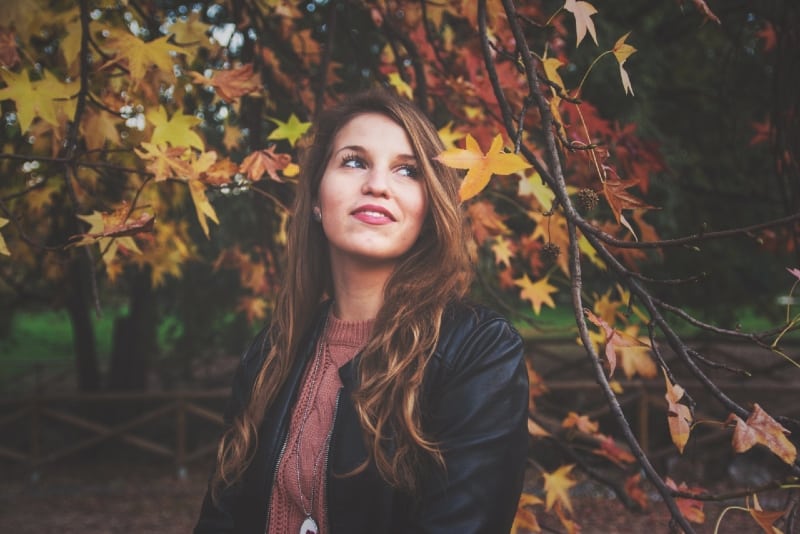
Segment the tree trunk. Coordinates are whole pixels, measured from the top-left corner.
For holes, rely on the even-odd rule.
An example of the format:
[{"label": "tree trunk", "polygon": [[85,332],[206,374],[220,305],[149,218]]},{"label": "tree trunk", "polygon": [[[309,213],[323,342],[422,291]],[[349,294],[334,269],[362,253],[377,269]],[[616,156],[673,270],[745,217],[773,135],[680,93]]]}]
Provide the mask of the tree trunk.
[{"label": "tree trunk", "polygon": [[90,314],[90,306],[87,275],[88,269],[82,268],[86,260],[81,250],[70,262],[70,274],[68,279],[72,281],[66,300],[66,304],[72,327],[78,389],[83,392],[100,390],[100,376],[93,324]]},{"label": "tree trunk", "polygon": [[130,276],[130,309],[127,316],[118,318],[114,324],[112,348],[108,385],[111,390],[143,390],[147,388],[149,368],[157,350],[157,330],[156,301],[150,285],[149,271],[138,271]]}]

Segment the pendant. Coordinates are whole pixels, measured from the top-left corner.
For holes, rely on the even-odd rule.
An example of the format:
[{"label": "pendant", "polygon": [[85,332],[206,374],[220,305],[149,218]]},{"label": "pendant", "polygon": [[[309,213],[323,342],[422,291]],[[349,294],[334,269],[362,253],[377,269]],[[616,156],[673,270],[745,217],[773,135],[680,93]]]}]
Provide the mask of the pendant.
[{"label": "pendant", "polygon": [[300,528],[300,534],[319,534],[319,529],[317,524],[312,517],[309,516],[305,519]]}]

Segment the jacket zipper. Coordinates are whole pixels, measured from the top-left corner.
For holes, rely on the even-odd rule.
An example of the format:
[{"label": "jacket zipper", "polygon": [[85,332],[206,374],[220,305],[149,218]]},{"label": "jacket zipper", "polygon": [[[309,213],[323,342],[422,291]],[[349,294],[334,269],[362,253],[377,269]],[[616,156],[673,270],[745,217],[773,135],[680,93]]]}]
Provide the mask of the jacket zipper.
[{"label": "jacket zipper", "polygon": [[331,440],[338,411],[342,390],[344,388],[340,388],[337,394],[331,427],[327,436],[325,445],[326,451],[324,461],[324,468],[322,471],[324,478],[323,494],[324,502],[323,511],[324,517],[321,519],[328,529],[330,528],[328,521],[328,467],[330,450]]},{"label": "jacket zipper", "polygon": [[[280,450],[278,458],[274,465],[274,470],[273,475],[271,495],[274,490],[278,474],[278,469],[288,444],[289,436],[288,430]],[[272,499],[270,498],[266,508],[266,516],[265,529],[264,534],[268,534],[269,526],[269,521],[271,502]]]}]

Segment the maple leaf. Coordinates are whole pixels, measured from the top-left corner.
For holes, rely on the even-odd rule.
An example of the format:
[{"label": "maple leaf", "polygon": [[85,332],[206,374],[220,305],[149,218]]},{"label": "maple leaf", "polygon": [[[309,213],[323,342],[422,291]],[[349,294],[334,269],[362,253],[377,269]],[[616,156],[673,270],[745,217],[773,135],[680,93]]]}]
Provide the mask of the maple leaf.
[{"label": "maple leaf", "polygon": [[188,176],[191,172],[191,167],[189,163],[182,158],[188,149],[184,147],[169,147],[163,144],[157,145],[150,143],[144,142],[140,144],[142,151],[134,147],[134,152],[141,158],[149,162],[146,166],[147,170],[153,174],[156,182],[164,181],[170,178],[182,178]]},{"label": "maple leaf", "polygon": [[111,144],[117,146],[121,144],[121,139],[118,131],[116,127],[117,122],[113,116],[103,110],[98,110],[92,107],[86,107],[85,114],[81,126],[81,132],[89,150],[97,150],[102,149],[107,141]]},{"label": "maple leaf", "polygon": [[757,444],[762,444],[789,465],[793,464],[797,458],[797,449],[785,436],[790,432],[777,422],[756,403],[746,422],[734,414],[730,414],[727,421],[735,423],[735,428],[732,441],[734,450],[741,453],[748,450]]},{"label": "maple leaf", "polygon": [[591,421],[587,415],[580,415],[574,411],[570,411],[562,422],[562,428],[575,428],[581,432],[592,435],[597,433],[599,429],[599,424],[595,421]]},{"label": "maple leaf", "polygon": [[[0,254],[10,256],[10,252],[4,239],[1,233],[0,235]],[[0,228],[2,228],[8,224],[10,220],[0,217]]]},{"label": "maple leaf", "polygon": [[643,338],[638,337],[638,326],[631,325],[625,328],[624,334],[632,339],[638,339],[642,345],[634,345],[622,347],[617,347],[618,356],[624,373],[627,378],[632,378],[637,374],[645,378],[654,378],[657,374],[657,368],[651,356],[651,348],[648,342]]},{"label": "maple leaf", "polygon": [[617,40],[612,50],[613,54],[618,62],[619,66],[622,83],[626,94],[630,93],[633,97],[634,94],[630,79],[628,74],[624,67],[625,61],[637,50],[632,46],[626,43],[625,42],[631,32],[628,32]]},{"label": "maple leaf", "polygon": [[783,516],[787,511],[764,511],[758,501],[757,494],[753,494],[753,508],[748,507],[748,511],[753,518],[763,530],[765,534],[781,534],[781,531],[774,527],[773,523]]},{"label": "maple leaf", "polygon": [[404,80],[402,78],[398,72],[393,72],[388,75],[388,83],[396,90],[399,95],[409,99],[413,99],[413,90],[409,84]]},{"label": "maple leaf", "polygon": [[201,182],[197,180],[193,180],[188,183],[191,197],[195,207],[198,220],[207,238],[209,237],[209,227],[206,219],[210,219],[217,224],[220,224],[213,206],[210,203],[205,193],[205,185]]},{"label": "maple leaf", "polygon": [[531,176],[524,177],[519,181],[518,192],[519,196],[533,196],[538,202],[543,212],[546,213],[551,211],[555,194],[551,188],[544,182],[538,172],[534,172]]},{"label": "maple leaf", "polygon": [[176,43],[182,46],[197,46],[201,43],[208,42],[208,34],[212,26],[201,21],[199,12],[193,11],[186,19],[180,20],[169,26],[168,31],[174,35]]},{"label": "maple leaf", "polygon": [[282,171],[290,165],[292,157],[288,154],[276,153],[274,145],[266,149],[253,152],[244,159],[239,167],[239,171],[245,174],[253,182],[261,180],[265,173],[269,175],[272,180],[279,182],[284,182],[277,171]]},{"label": "maple leaf", "polygon": [[577,39],[576,46],[579,46],[588,31],[597,46],[598,43],[594,23],[590,17],[598,12],[591,3],[580,0],[566,0],[563,9],[567,10],[575,16],[576,24],[576,29]]},{"label": "maple leaf", "polygon": [[574,464],[562,466],[555,471],[550,473],[544,473],[544,489],[546,493],[546,510],[550,510],[554,503],[560,503],[572,513],[572,505],[568,493],[570,488],[576,485],[576,481],[568,476],[570,472],[574,467]]},{"label": "maple leaf", "polygon": [[164,106],[159,106],[158,108],[149,110],[146,114],[146,119],[155,126],[149,142],[154,145],[168,144],[174,147],[191,147],[204,152],[205,145],[202,138],[191,129],[200,124],[203,120],[195,116],[176,112],[170,119]]},{"label": "maple leaf", "polygon": [[502,152],[502,138],[500,134],[496,135],[488,151],[484,155],[478,143],[471,135],[467,133],[466,140],[466,149],[447,149],[434,158],[448,166],[459,169],[469,169],[459,190],[459,195],[462,202],[472,198],[485,188],[493,174],[508,175],[530,167],[530,164],[517,154]]},{"label": "maple leaf", "polygon": [[501,215],[497,213],[493,204],[487,201],[478,201],[470,204],[467,209],[467,214],[471,224],[474,237],[477,243],[481,245],[488,239],[493,236],[507,233],[509,230],[504,221]]},{"label": "maple leaf", "polygon": [[600,447],[597,449],[593,449],[592,452],[608,459],[616,465],[622,468],[627,464],[633,463],[636,461],[634,456],[629,451],[622,448],[612,436],[600,434]]},{"label": "maple leaf", "polygon": [[225,148],[230,152],[236,149],[240,144],[242,140],[243,134],[242,130],[239,127],[228,124],[226,124],[222,142]]},{"label": "maple leaf", "polygon": [[246,296],[241,296],[238,301],[237,310],[243,312],[247,318],[248,322],[252,324],[266,317],[266,312],[267,304],[266,300],[260,297]]},{"label": "maple leaf", "polygon": [[110,29],[111,35],[107,42],[107,46],[113,49],[116,53],[115,57],[105,64],[102,68],[108,67],[116,63],[122,63],[126,64],[134,84],[142,80],[150,68],[157,68],[164,76],[175,81],[175,75],[173,69],[174,62],[172,56],[176,54],[186,54],[187,50],[168,42],[171,35],[160,37],[149,42],[145,42],[129,32],[122,30]]},{"label": "maple leaf", "polygon": [[693,418],[689,407],[679,402],[684,394],[683,388],[677,384],[673,385],[664,370],[664,374],[666,385],[666,391],[665,398],[668,404],[667,414],[670,433],[673,442],[681,453],[682,453],[689,438]]},{"label": "maple leaf", "polygon": [[304,135],[311,125],[311,122],[301,122],[293,112],[286,123],[275,118],[266,117],[279,126],[270,133],[267,139],[272,140],[276,140],[287,139],[292,147],[294,146],[298,139]]},{"label": "maple leaf", "polygon": [[104,262],[109,270],[120,247],[138,254],[142,253],[131,236],[141,233],[153,231],[154,216],[144,213],[137,219],[129,219],[129,205],[123,202],[118,208],[111,212],[104,212],[94,211],[88,215],[76,215],[91,226],[88,232],[73,236],[71,245],[80,246],[97,243],[101,251]]},{"label": "maple leaf", "polygon": [[646,509],[649,501],[647,495],[641,486],[641,473],[636,473],[636,474],[629,476],[624,483],[624,488],[629,497],[640,506],[643,510]]},{"label": "maple leaf", "polygon": [[616,353],[618,350],[630,347],[650,347],[648,345],[622,331],[616,329],[610,326],[609,323],[598,317],[588,309],[584,309],[584,313],[591,322],[602,329],[605,336],[605,355],[609,365],[609,377],[613,375],[616,365],[617,358]]},{"label": "maple leaf", "polygon": [[0,89],[0,101],[8,99],[15,101],[17,118],[21,131],[26,132],[31,128],[34,118],[38,117],[53,126],[58,126],[61,122],[58,115],[63,114],[65,120],[73,114],[75,103],[70,99],[77,90],[77,86],[74,82],[66,84],[55,79],[44,70],[42,74],[42,79],[35,81],[31,81],[29,72],[17,74],[5,69],[0,69],[0,76],[6,84],[5,88]]},{"label": "maple leaf", "polygon": [[13,29],[7,29],[3,27],[0,27],[0,66],[11,69],[15,67],[20,61],[20,57],[18,53],[16,39],[16,34]]},{"label": "maple leaf", "polygon": [[544,504],[539,497],[529,493],[522,493],[519,500],[518,507],[511,530],[511,534],[520,534],[523,532],[533,532],[537,533],[541,532],[541,528],[534,513],[528,507]]},{"label": "maple leaf", "polygon": [[[675,502],[681,513],[687,520],[694,523],[701,524],[705,522],[704,505],[703,501],[692,499],[676,497]],[[665,477],[665,485],[673,490],[685,493],[690,493],[697,494],[702,492],[701,488],[695,488],[687,486],[686,483],[677,484],[669,477]]]},{"label": "maple leaf", "polygon": [[253,72],[253,64],[249,63],[234,69],[215,71],[210,79],[196,72],[190,71],[189,73],[192,78],[194,83],[198,83],[207,86],[214,87],[218,95],[225,101],[230,103],[237,102],[242,96],[256,92],[261,90],[262,86],[260,76]]},{"label": "maple leaf", "polygon": [[642,208],[649,209],[655,209],[655,207],[650,205],[629,193],[626,190],[632,187],[639,185],[639,180],[635,179],[625,181],[621,180],[611,168],[605,167],[609,177],[603,183],[603,187],[602,191],[611,209],[618,224],[622,224],[636,237],[634,230],[622,214],[622,210]]},{"label": "maple leaf", "polygon": [[451,121],[437,131],[445,149],[456,148],[455,142],[465,137],[466,133],[453,129],[453,121]]},{"label": "maple leaf", "polygon": [[508,240],[501,237],[497,237],[491,247],[493,253],[494,253],[496,265],[503,265],[510,266],[512,257],[515,255],[511,248],[511,241]]},{"label": "maple leaf", "polygon": [[521,298],[529,300],[531,303],[536,315],[540,314],[542,305],[545,304],[552,308],[556,307],[550,294],[558,291],[556,287],[549,284],[549,277],[546,276],[534,283],[530,279],[526,273],[522,278],[514,280],[515,284],[521,288],[520,295]]}]

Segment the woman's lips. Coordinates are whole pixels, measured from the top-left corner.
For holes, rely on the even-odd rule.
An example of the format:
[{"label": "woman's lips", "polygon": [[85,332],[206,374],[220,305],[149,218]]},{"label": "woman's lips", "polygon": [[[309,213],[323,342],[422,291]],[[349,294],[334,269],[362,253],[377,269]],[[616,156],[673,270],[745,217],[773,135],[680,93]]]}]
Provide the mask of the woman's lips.
[{"label": "woman's lips", "polygon": [[352,212],[352,216],[361,221],[370,224],[386,224],[395,220],[392,214],[386,209],[380,206],[374,205],[365,205],[359,207]]}]

